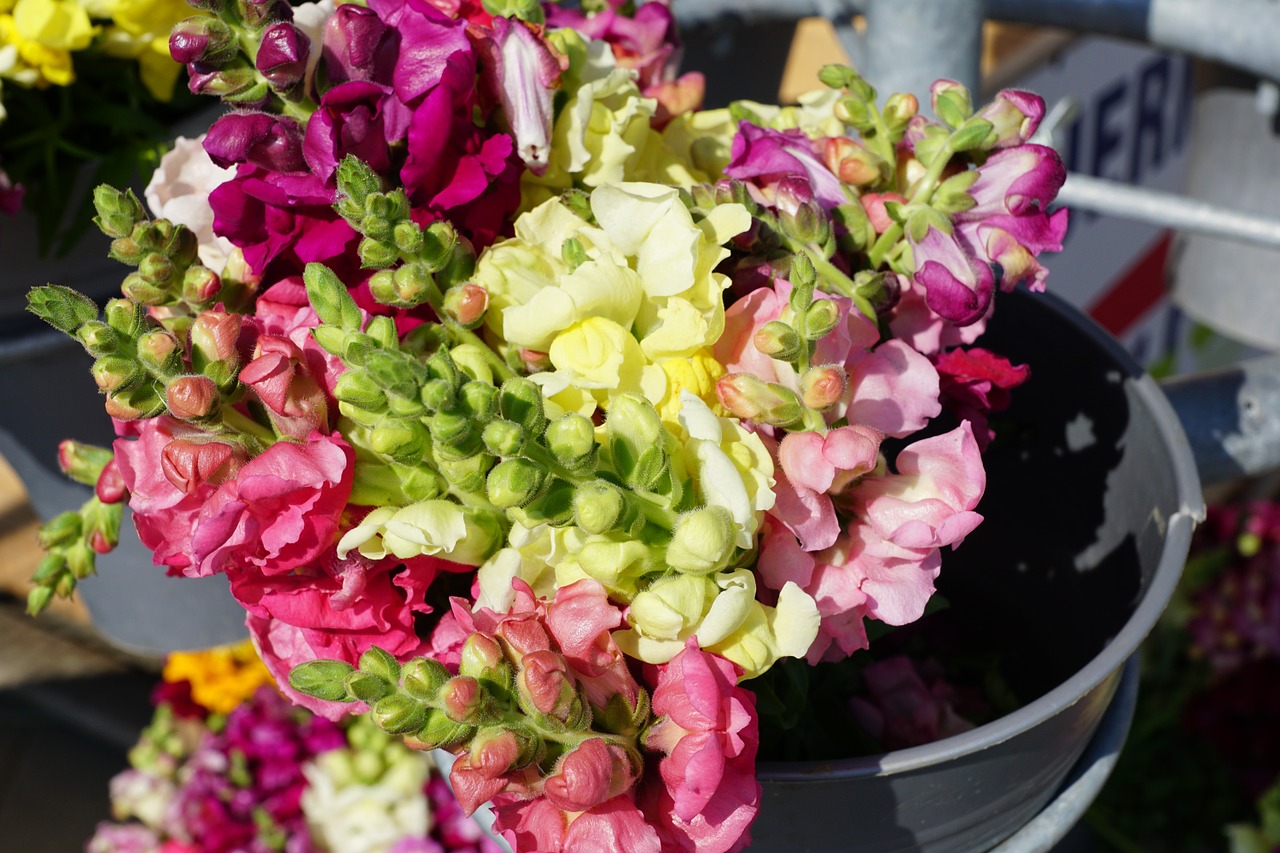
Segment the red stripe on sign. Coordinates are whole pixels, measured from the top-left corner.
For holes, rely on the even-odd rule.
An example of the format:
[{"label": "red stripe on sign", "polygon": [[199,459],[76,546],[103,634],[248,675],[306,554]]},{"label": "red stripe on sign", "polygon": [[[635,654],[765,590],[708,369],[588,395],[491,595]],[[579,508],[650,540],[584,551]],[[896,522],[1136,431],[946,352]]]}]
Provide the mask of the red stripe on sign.
[{"label": "red stripe on sign", "polygon": [[1088,313],[1102,326],[1113,335],[1120,336],[1164,297],[1166,292],[1165,271],[1172,235],[1167,232],[1105,292],[1088,308]]}]

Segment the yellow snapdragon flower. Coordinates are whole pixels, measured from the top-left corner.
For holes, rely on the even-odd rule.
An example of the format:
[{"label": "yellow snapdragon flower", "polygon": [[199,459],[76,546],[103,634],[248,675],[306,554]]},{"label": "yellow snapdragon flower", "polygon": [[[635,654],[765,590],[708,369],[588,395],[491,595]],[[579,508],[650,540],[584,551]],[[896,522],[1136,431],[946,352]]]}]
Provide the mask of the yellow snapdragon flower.
[{"label": "yellow snapdragon flower", "polygon": [[193,701],[215,713],[227,714],[245,701],[262,685],[275,685],[272,676],[260,659],[250,641],[246,640],[237,644],[192,652],[172,652],[166,659],[161,678],[168,682],[188,681],[191,685]]},{"label": "yellow snapdragon flower", "polygon": [[97,32],[86,10],[73,0],[8,0],[0,5],[0,75],[28,86],[70,85],[75,79],[71,53],[88,47]]},{"label": "yellow snapdragon flower", "polygon": [[182,67],[171,58],[169,51],[169,36],[175,24],[198,13],[183,0],[103,0],[103,4],[112,22],[106,29],[102,50],[110,55],[138,60],[142,80],[151,96],[162,102],[170,101]]}]

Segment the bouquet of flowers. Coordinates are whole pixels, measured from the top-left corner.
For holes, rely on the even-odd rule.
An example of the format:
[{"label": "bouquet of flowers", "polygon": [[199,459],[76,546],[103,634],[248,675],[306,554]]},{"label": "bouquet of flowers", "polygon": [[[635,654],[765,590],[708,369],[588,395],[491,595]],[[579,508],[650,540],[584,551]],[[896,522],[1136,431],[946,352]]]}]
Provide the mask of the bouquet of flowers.
[{"label": "bouquet of flowers", "polygon": [[[24,205],[35,214],[42,253],[55,245],[63,252],[85,233],[91,207],[89,194],[95,182],[131,182],[136,174],[150,174],[172,135],[169,125],[202,107],[205,101],[180,90],[178,84],[183,68],[169,56],[168,35],[173,26],[193,13],[183,0],[7,0],[0,4],[0,172],[0,210],[12,216]],[[88,163],[95,169],[88,187],[77,186],[78,171]],[[68,209],[76,210],[73,223],[65,221]]]},{"label": "bouquet of flowers", "polygon": [[[142,541],[171,575],[227,575],[260,655],[294,700],[329,719],[360,711],[413,747],[455,752],[451,782],[465,810],[492,800],[498,828],[517,850],[736,850],[745,845],[761,798],[754,763],[792,707],[771,677],[796,685],[810,665],[858,659],[872,637],[918,619],[929,604],[945,553],[979,525],[991,421],[1028,370],[975,345],[1000,291],[1045,284],[1038,253],[1061,248],[1067,214],[1048,210],[1065,172],[1053,150],[1028,143],[1044,111],[1038,97],[1010,90],[978,110],[963,87],[944,79],[931,88],[932,120],[909,94],[884,99],[853,68],[825,68],[825,90],[785,108],[750,102],[700,111],[700,77],[676,74],[679,41],[666,3],[593,2],[571,10],[528,0],[378,0],[291,8],[275,1],[201,0],[208,14],[179,23],[169,43],[196,87],[234,102],[202,141],[165,166],[163,219],[152,219],[133,194],[100,187],[97,220],[118,259],[136,268],[104,309],[65,287],[36,288],[31,310],[84,344],[119,436],[110,449],[64,444],[64,470],[97,490],[83,508],[50,521],[30,610],[92,573],[93,555],[113,545],[126,500]],[[848,711],[886,733],[938,736],[964,726],[939,679],[895,664],[865,676],[874,696]]]},{"label": "bouquet of flowers", "polygon": [[337,725],[292,704],[277,692],[265,668],[247,644],[195,653],[175,653],[166,660],[163,681],[154,693],[155,715],[129,756],[130,768],[115,776],[110,785],[114,822],[102,822],[87,846],[86,853],[203,853],[275,851],[306,853],[500,853],[498,846],[465,816],[427,755],[409,749],[364,718],[352,717]]}]

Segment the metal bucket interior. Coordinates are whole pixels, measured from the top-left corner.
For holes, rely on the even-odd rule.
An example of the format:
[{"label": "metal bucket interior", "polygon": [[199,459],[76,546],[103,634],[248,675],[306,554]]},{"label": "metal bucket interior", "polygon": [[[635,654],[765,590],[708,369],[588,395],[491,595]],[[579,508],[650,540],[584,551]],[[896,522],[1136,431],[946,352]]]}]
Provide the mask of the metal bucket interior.
[{"label": "metal bucket interior", "polygon": [[866,758],[816,763],[761,763],[764,800],[752,833],[752,851],[902,850],[967,851],[989,849],[1032,819],[1054,796],[1091,737],[1113,698],[1122,668],[1157,620],[1175,587],[1203,506],[1195,463],[1178,421],[1159,389],[1115,342],[1076,311],[1054,297],[1018,293],[1002,299],[989,331],[979,343],[1032,368],[1031,380],[1014,393],[1014,406],[1000,419],[999,436],[987,453],[988,495],[978,509],[987,519],[955,553],[945,553],[939,585],[963,641],[1001,652],[1013,686],[1026,705],[994,722],[932,744]]}]

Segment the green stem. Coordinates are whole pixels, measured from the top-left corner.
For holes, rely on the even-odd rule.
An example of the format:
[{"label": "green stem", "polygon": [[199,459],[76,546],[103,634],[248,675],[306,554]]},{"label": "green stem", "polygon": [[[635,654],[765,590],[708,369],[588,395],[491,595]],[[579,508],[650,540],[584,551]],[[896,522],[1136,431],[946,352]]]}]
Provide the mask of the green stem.
[{"label": "green stem", "polygon": [[[949,142],[942,146],[907,204],[927,204],[937,188],[942,174],[949,162],[953,153]],[[903,224],[895,222],[882,233],[868,252],[868,257],[873,268],[879,269],[884,262],[886,255],[899,241],[903,234]]]},{"label": "green stem", "polygon": [[878,321],[877,315],[873,307],[867,299],[857,292],[855,282],[825,257],[810,246],[805,246],[800,249],[807,254],[821,277],[831,283],[841,294],[852,300],[854,304],[866,317],[874,322]]},{"label": "green stem", "polygon": [[231,430],[257,439],[267,446],[274,444],[277,439],[274,431],[243,414],[232,406],[223,407],[223,424]]}]

